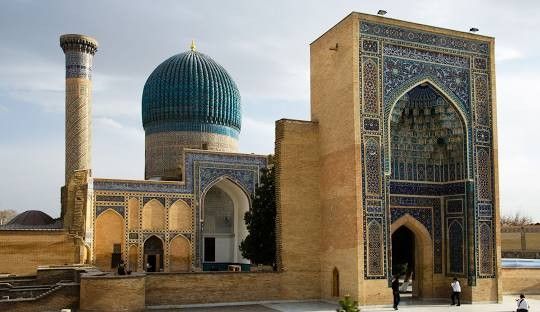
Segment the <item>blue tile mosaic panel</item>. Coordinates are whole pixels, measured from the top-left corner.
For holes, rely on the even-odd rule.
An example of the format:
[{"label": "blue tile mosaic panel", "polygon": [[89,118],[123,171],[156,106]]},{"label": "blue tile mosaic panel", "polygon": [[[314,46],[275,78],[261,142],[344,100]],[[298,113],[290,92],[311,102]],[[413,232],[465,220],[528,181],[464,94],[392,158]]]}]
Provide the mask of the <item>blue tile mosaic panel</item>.
[{"label": "blue tile mosaic panel", "polygon": [[[388,224],[380,224],[385,232],[392,223],[407,212],[426,227],[434,238],[434,273],[442,273],[444,266],[446,274],[457,274],[466,275],[470,285],[474,285],[477,278],[492,278],[495,271],[494,250],[493,234],[494,196],[493,151],[491,81],[491,48],[489,42],[445,35],[368,21],[360,21],[360,77],[361,111],[362,173],[365,211],[364,226],[368,226],[375,215],[386,219]],[[418,105],[409,111],[395,109],[414,87],[426,84],[433,87],[455,110],[461,129],[449,123],[447,117],[435,122],[430,113]],[[461,158],[455,159],[456,148],[449,149],[454,152],[453,161],[437,162],[422,161],[422,155],[433,152],[439,146],[455,140],[455,136],[445,136],[436,129],[431,130],[429,135],[423,135],[425,120],[429,126],[434,122],[446,123],[445,130],[452,129],[463,138]],[[365,253],[377,258],[365,262],[364,279],[387,277],[387,268],[383,268],[383,276],[373,274],[378,263],[387,264],[387,247],[389,243],[386,236],[380,237],[380,244],[364,233]],[[388,130],[392,128],[391,120],[400,118],[405,113],[409,114],[411,122],[407,124],[412,134],[405,141],[396,143],[396,137]],[[370,142],[374,134],[378,139],[378,145]],[[371,251],[372,246],[380,246],[380,252]],[[444,244],[447,248],[445,260],[442,249]],[[391,144],[402,144],[397,148],[391,150]],[[474,233],[466,233],[465,228],[471,228]],[[466,239],[466,234],[476,239]],[[435,159],[431,154],[426,159]]]}]

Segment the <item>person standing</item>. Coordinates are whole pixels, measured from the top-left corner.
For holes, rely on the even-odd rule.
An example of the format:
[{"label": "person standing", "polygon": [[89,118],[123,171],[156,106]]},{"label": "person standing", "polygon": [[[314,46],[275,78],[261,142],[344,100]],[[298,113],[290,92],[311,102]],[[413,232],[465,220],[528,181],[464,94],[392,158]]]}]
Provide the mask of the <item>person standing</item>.
[{"label": "person standing", "polygon": [[520,294],[520,299],[517,299],[517,312],[528,312],[528,311],[530,307],[527,300],[525,298],[524,294]]},{"label": "person standing", "polygon": [[399,283],[399,275],[396,274],[393,279],[391,287],[392,287],[393,297],[393,306],[394,310],[398,310],[398,306],[400,302]]},{"label": "person standing", "polygon": [[452,293],[451,297],[452,303],[451,305],[455,305],[455,302],[457,298],[457,306],[460,306],[460,299],[461,287],[459,282],[457,278],[455,276],[452,283],[451,282]]}]

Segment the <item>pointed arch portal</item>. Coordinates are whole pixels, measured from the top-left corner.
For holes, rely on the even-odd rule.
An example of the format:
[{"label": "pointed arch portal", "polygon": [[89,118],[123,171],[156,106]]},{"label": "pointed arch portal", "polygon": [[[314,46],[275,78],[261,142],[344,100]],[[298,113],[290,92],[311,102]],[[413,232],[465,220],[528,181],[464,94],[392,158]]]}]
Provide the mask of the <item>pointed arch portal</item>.
[{"label": "pointed arch portal", "polygon": [[243,258],[239,246],[242,241],[248,234],[244,218],[245,213],[249,210],[249,197],[242,188],[232,181],[226,178],[222,178],[207,188],[202,198],[203,214],[203,247],[203,268],[206,270],[226,270],[228,264],[236,263],[241,264],[249,264],[249,260]]},{"label": "pointed arch portal", "polygon": [[433,252],[432,241],[429,232],[420,222],[410,215],[406,214],[394,222],[391,226],[392,242],[391,249],[393,274],[397,274],[406,280],[408,277],[412,278],[412,293],[413,297],[422,297],[429,298],[433,296]]},{"label": "pointed arch portal", "polygon": [[145,242],[144,245],[144,263],[146,272],[158,272],[163,271],[163,254],[164,256],[163,247],[163,241],[155,235],[151,235]]}]

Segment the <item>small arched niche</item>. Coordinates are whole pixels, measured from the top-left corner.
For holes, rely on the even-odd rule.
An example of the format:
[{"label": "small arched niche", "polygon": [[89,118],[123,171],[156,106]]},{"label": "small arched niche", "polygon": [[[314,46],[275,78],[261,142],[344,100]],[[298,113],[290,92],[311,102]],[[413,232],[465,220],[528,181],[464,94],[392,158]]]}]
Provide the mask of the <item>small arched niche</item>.
[{"label": "small arched niche", "polygon": [[142,229],[147,230],[161,229],[165,229],[165,209],[161,202],[155,199],[152,199],[145,204],[143,208],[142,219]]},{"label": "small arched niche", "polygon": [[114,269],[121,259],[122,247],[124,240],[124,218],[117,212],[111,209],[108,209],[96,218],[95,227],[95,264],[101,271],[110,271]]},{"label": "small arched niche", "polygon": [[340,295],[340,286],[339,271],[336,266],[333,270],[332,273],[332,297],[339,297]]},{"label": "small arched niche", "polygon": [[177,235],[174,239],[171,240],[169,248],[169,255],[170,259],[169,272],[186,272],[190,270],[191,264],[191,246],[189,241],[185,237],[181,235]]},{"label": "small arched niche", "polygon": [[192,217],[191,208],[182,200],[178,200],[173,203],[169,209],[169,230],[178,231],[190,231],[192,227]]}]

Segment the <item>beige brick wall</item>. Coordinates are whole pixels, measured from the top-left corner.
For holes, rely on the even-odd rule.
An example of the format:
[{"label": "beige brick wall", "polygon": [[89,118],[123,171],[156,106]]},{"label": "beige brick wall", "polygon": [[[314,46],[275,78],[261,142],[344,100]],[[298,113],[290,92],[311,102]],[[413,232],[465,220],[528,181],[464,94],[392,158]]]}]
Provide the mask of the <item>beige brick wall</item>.
[{"label": "beige brick wall", "polygon": [[203,273],[162,273],[148,274],[146,278],[146,305],[150,306],[155,305],[174,305],[200,303],[211,303],[268,300],[274,300],[281,299],[280,288],[280,274],[272,272],[264,273],[220,272],[207,272]]},{"label": "beige brick wall", "polygon": [[501,270],[502,274],[501,278],[503,287],[503,294],[518,294],[522,293],[526,294],[540,294],[540,269],[516,268],[504,268]]},{"label": "beige brick wall", "polygon": [[80,290],[80,312],[123,311],[128,311],[132,312],[139,311],[144,311],[145,305],[145,274],[135,274],[127,276],[115,276],[111,275],[105,276],[89,276],[81,275]]},{"label": "beige brick wall", "polygon": [[501,245],[502,251],[511,250],[520,250],[522,249],[521,238],[521,233],[517,232],[507,233],[502,231],[501,236]]},{"label": "beige brick wall", "polygon": [[63,231],[6,231],[0,231],[0,272],[21,275],[35,275],[38,266],[47,265],[59,265],[76,263],[79,256],[79,249],[75,239],[69,236]]},{"label": "beige brick wall", "polygon": [[281,278],[286,297],[297,298],[320,298],[320,272],[321,216],[319,197],[319,180],[318,127],[316,123],[291,120],[279,120],[276,124],[276,167],[278,215],[277,228],[278,252],[278,260],[280,268],[284,273]]},{"label": "beige brick wall", "polygon": [[540,251],[540,225],[529,225],[525,226],[505,226],[501,232],[501,248],[506,257],[531,258],[537,257],[537,255]]},{"label": "beige brick wall", "polygon": [[339,23],[310,45],[311,60],[311,110],[312,120],[319,123],[319,148],[321,169],[320,188],[322,221],[321,232],[322,237],[321,252],[321,289],[323,298],[331,298],[332,272],[335,266],[340,272],[340,294],[349,294],[364,304],[365,293],[362,289],[363,275],[361,271],[363,264],[363,251],[361,247],[362,229],[360,147],[359,125],[358,50],[358,20],[349,17]]},{"label": "beige brick wall", "polygon": [[[489,278],[483,278],[481,279],[477,279],[475,287],[469,287],[471,295],[470,296],[470,300],[467,294],[463,297],[465,298],[465,302],[469,301],[476,302],[498,302],[498,296],[499,288],[497,279]],[[461,283],[466,284],[466,280]]]},{"label": "beige brick wall", "polygon": [[540,232],[527,232],[529,233],[525,233],[525,237],[526,247],[527,250],[540,250]]}]

